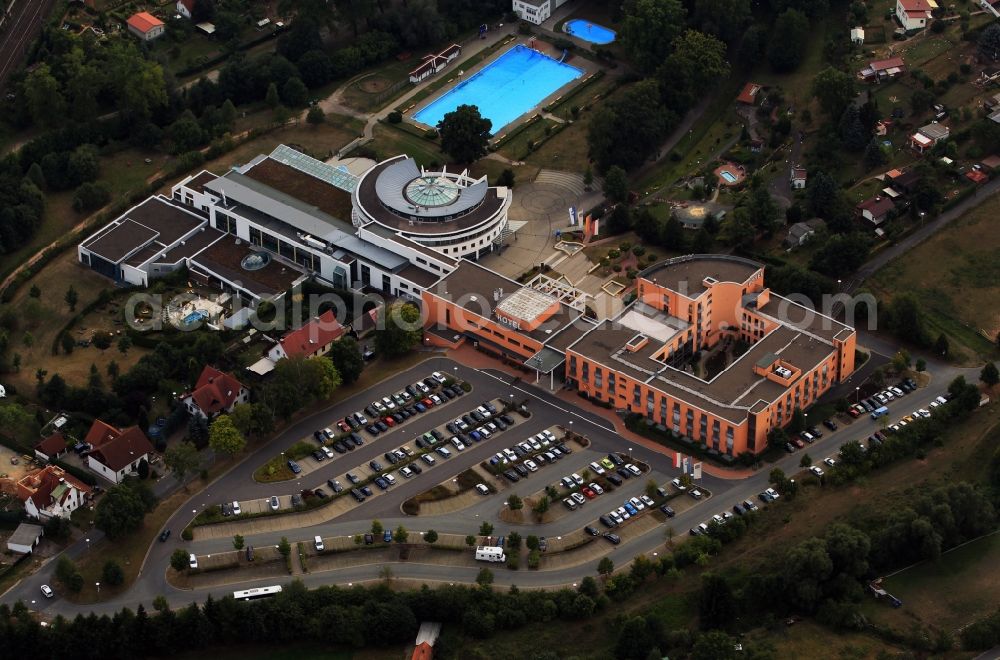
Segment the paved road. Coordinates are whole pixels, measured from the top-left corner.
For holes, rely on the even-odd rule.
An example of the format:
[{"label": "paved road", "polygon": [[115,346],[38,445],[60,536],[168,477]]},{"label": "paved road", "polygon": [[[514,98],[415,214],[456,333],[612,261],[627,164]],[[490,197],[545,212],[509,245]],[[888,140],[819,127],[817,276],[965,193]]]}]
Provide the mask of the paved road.
[{"label": "paved road", "polygon": [[[309,539],[317,533],[326,537],[364,532],[372,518],[378,517],[388,529],[403,523],[411,533],[428,529],[463,534],[474,532],[485,519],[491,521],[502,534],[516,527],[499,521],[497,514],[510,491],[525,496],[573,471],[578,471],[600,453],[615,450],[628,453],[651,466],[653,478],[662,483],[677,474],[668,456],[639,445],[628,447],[602,417],[569,408],[569,404],[522,382],[511,386],[509,375],[472,369],[443,358],[434,358],[408,372],[398,374],[381,385],[296,424],[189,501],[165,525],[175,532],[168,543],[154,543],[135,586],[115,600],[92,606],[76,606],[58,597],[50,600],[38,599],[40,584],[53,582],[54,560],[5,594],[4,603],[21,599],[48,615],[114,611],[124,606],[149,605],[156,596],[163,595],[174,605],[203,601],[208,594],[223,596],[237,589],[288,581],[274,578],[243,582],[227,587],[184,591],[173,588],[164,579],[170,553],[179,546],[200,554],[232,549],[228,537],[183,543],[178,532],[191,520],[192,510],[226,499],[259,497],[294,492],[300,484],[264,485],[252,482],[251,472],[269,457],[347,413],[365,406],[376,393],[395,391],[436,369],[457,375],[475,385],[473,393],[455,401],[322,466],[302,480],[302,486],[314,486],[391,448],[410,442],[414,435],[453,418],[486,398],[530,397],[532,417],[509,431],[474,446],[410,481],[403,481],[392,490],[356,507],[340,518],[300,530],[245,534],[247,543],[260,546],[277,543],[283,534],[293,541]],[[398,507],[407,498],[480,461],[500,449],[554,424],[570,425],[574,430],[591,438],[592,448],[578,451],[555,466],[546,467],[497,495],[480,501],[464,510],[437,517],[402,516]],[[743,500],[753,497],[766,486],[766,470],[740,482],[706,477],[701,484],[715,496],[680,514],[670,522],[678,534]],[[546,525],[522,525],[522,532],[553,537],[575,531],[644,489],[646,478],[639,478]],[[593,572],[592,562],[583,565],[540,572],[496,570],[496,584],[536,587],[571,584]],[[479,568],[397,562],[392,566],[395,576],[431,582],[471,582]],[[865,417],[835,433],[829,433],[806,450],[817,460],[835,453],[843,441],[866,438],[878,425]],[[302,579],[308,587],[378,579],[379,563],[307,574]],[[903,402],[890,406],[894,416],[927,405],[956,373],[975,373],[945,365],[933,365],[938,369],[933,386],[908,396]],[[664,541],[663,528],[659,527],[606,551],[622,566],[637,554],[661,551]],[[798,471],[799,454],[785,456],[775,464],[791,474]],[[79,543],[69,553],[77,555],[85,548]]]},{"label": "paved road", "polygon": [[13,0],[0,30],[0,89],[4,86],[8,78],[23,62],[24,55],[36,36],[40,33],[41,27],[51,11],[56,0]]}]

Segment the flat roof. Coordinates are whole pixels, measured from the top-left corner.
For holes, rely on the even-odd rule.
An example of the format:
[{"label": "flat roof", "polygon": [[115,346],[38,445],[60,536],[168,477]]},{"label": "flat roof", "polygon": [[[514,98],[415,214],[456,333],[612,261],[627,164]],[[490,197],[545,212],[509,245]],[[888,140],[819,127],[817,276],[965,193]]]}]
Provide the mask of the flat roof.
[{"label": "flat roof", "polygon": [[350,193],[292,166],[280,162],[269,156],[263,159],[244,170],[242,174],[273,188],[320,210],[339,220],[350,221],[351,199]]},{"label": "flat roof", "polygon": [[197,254],[191,260],[194,266],[239,285],[256,296],[273,296],[287,290],[305,273],[280,260],[270,253],[271,258],[268,264],[261,269],[250,271],[243,268],[241,262],[246,256],[263,250],[242,241],[238,245],[234,236],[223,240],[219,240]]},{"label": "flat roof", "polygon": [[412,249],[425,255],[431,257],[451,266],[457,265],[458,260],[451,256],[444,254],[411,239],[401,236],[394,231],[376,222],[369,222],[361,227],[362,229]]},{"label": "flat roof", "polygon": [[772,291],[768,303],[757,309],[761,314],[793,328],[813,335],[825,341],[832,342],[844,331],[851,331],[850,327],[830,317],[817,312],[777,294]]},{"label": "flat roof", "polygon": [[641,272],[639,276],[654,282],[659,285],[692,298],[699,296],[707,290],[703,282],[707,278],[712,278],[717,281],[743,283],[764,266],[748,259],[727,255],[685,255],[654,264]]},{"label": "flat roof", "polygon": [[155,231],[130,219],[126,218],[106,227],[99,233],[84,243],[83,247],[109,261],[113,263],[118,263],[130,253],[147,243],[158,235]]},{"label": "flat roof", "polygon": [[158,259],[154,259],[154,263],[167,263],[171,264],[176,263],[184,258],[191,257],[221,238],[226,235],[222,232],[210,226],[206,226],[201,230],[185,241],[177,245],[173,248],[165,253],[164,257]]},{"label": "flat roof", "polygon": [[423,288],[429,287],[439,280],[440,276],[425,270],[416,265],[412,264],[395,273],[399,277],[407,280]]}]

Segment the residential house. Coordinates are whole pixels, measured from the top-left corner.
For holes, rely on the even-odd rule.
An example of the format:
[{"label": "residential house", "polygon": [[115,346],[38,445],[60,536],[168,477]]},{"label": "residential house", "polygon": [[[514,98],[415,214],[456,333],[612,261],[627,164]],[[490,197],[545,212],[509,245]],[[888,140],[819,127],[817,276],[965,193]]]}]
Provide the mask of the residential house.
[{"label": "residential house", "polygon": [[513,0],[512,5],[512,11],[517,15],[519,19],[527,21],[536,25],[539,25],[550,17],[553,11],[567,2],[569,0]]},{"label": "residential house", "polygon": [[895,211],[895,205],[892,200],[886,197],[876,196],[860,203],[855,207],[861,217],[876,226],[880,225],[886,221],[890,213]]},{"label": "residential house", "polygon": [[21,522],[7,541],[7,549],[12,552],[20,554],[31,554],[39,542],[44,533],[43,527],[39,525],[26,523]]},{"label": "residential house", "polygon": [[68,450],[66,439],[62,432],[56,431],[40,441],[35,445],[34,452],[36,457],[43,462],[47,462],[56,459]]},{"label": "residential house", "polygon": [[116,484],[121,482],[132,473],[137,471],[140,463],[144,460],[148,462],[153,452],[153,447],[144,433],[136,426],[120,430],[98,419],[93,424],[84,441],[93,447],[87,457],[87,466],[104,478]]},{"label": "residential house", "polygon": [[192,19],[194,10],[198,0],[177,0],[176,5],[176,12],[188,20]]},{"label": "residential house", "polygon": [[948,139],[950,135],[950,131],[948,127],[935,122],[922,127],[910,137],[910,144],[912,148],[920,153],[923,153],[931,148],[940,141]]},{"label": "residential house", "polygon": [[180,397],[189,413],[204,418],[211,419],[224,412],[231,412],[236,404],[245,403],[249,400],[249,390],[235,378],[210,366],[205,366],[193,390]]},{"label": "residential house", "polygon": [[896,0],[895,15],[901,26],[908,31],[924,29],[928,24],[932,17],[932,11],[938,7],[937,3],[933,0]]},{"label": "residential house", "polygon": [[755,105],[757,101],[757,97],[762,88],[761,85],[751,82],[747,82],[735,101],[745,105]]},{"label": "residential house", "polygon": [[917,183],[922,179],[919,174],[913,170],[902,171],[897,169],[892,169],[886,173],[885,181],[894,189],[899,192],[908,194],[914,192]]},{"label": "residential house", "polygon": [[347,330],[336,320],[333,310],[329,310],[314,318],[300,328],[292,331],[283,336],[269,351],[267,357],[273,362],[292,357],[301,357],[310,358],[325,355],[330,349],[334,341],[339,340]]},{"label": "residential house", "polygon": [[45,520],[56,517],[69,518],[73,512],[87,501],[92,491],[90,487],[58,466],[48,465],[42,469],[22,477],[16,484],[17,496],[23,503],[27,515],[38,520]]},{"label": "residential house", "polygon": [[800,166],[796,166],[791,168],[790,180],[791,188],[795,190],[803,189],[806,187],[807,179],[807,172],[806,168]]},{"label": "residential house", "polygon": [[851,29],[850,34],[850,39],[852,44],[859,45],[863,45],[865,40],[865,30],[861,27],[856,27]]},{"label": "residential house", "polygon": [[165,26],[163,22],[148,12],[140,12],[131,16],[127,21],[128,30],[142,40],[148,42],[162,36],[165,30]]},{"label": "residential house", "polygon": [[980,163],[983,168],[991,172],[996,172],[1000,171],[1000,156],[994,154],[982,159]]},{"label": "residential house", "polygon": [[409,77],[410,82],[416,84],[437,73],[459,56],[461,52],[461,46],[457,44],[453,44],[439,53],[425,55],[422,62],[417,68],[410,72]]},{"label": "residential house", "polygon": [[905,63],[901,57],[894,57],[882,60],[870,61],[867,67],[861,70],[858,75],[862,79],[868,81],[880,82],[886,80],[892,79],[901,75],[905,72]]},{"label": "residential house", "polygon": [[792,248],[801,246],[808,242],[811,237],[819,230],[825,227],[825,223],[821,218],[817,218],[804,222],[799,222],[792,225],[789,230],[785,240],[785,244]]}]

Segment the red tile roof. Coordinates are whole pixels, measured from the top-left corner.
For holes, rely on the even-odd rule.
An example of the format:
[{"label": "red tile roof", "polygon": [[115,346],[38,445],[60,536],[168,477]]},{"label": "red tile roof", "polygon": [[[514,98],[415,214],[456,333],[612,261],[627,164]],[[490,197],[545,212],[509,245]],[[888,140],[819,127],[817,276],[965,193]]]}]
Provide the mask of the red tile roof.
[{"label": "red tile roof", "polygon": [[872,70],[876,72],[894,68],[905,68],[905,63],[901,57],[894,57],[883,60],[873,61],[868,64]]},{"label": "red tile roof", "polygon": [[964,176],[975,183],[983,183],[989,180],[989,177],[983,172],[979,170],[969,170]]},{"label": "red tile roof", "polygon": [[187,9],[189,13],[194,11],[195,3],[196,5],[196,0],[179,0],[180,4],[181,4]]},{"label": "red tile roof", "polygon": [[876,218],[883,216],[895,207],[894,203],[887,197],[880,197],[876,198],[871,198],[862,202],[857,205],[857,209],[862,211],[865,210],[869,211],[872,216]]},{"label": "red tile roof", "polygon": [[308,357],[324,346],[338,339],[345,333],[345,329],[337,320],[332,310],[329,310],[298,329],[287,334],[279,340],[285,353],[289,358],[298,357]]},{"label": "red tile roof", "polygon": [[57,455],[67,449],[66,440],[64,436],[61,432],[55,432],[42,440],[35,445],[35,450],[50,457]]},{"label": "red tile roof", "polygon": [[130,17],[127,21],[128,25],[145,34],[155,27],[164,25],[164,23],[148,12],[139,12]]},{"label": "red tile roof", "polygon": [[116,472],[121,470],[138,458],[153,452],[153,447],[144,433],[136,425],[124,430],[115,429],[100,420],[96,420],[87,436],[87,442],[91,443],[94,448],[91,453],[99,462]]},{"label": "red tile roof", "polygon": [[427,642],[422,642],[416,646],[410,660],[431,660],[433,657],[433,646]]},{"label": "red tile roof", "polygon": [[242,384],[235,378],[210,366],[206,366],[200,376],[194,389],[190,395],[201,411],[207,415],[213,415],[229,408],[239,396]]},{"label": "red tile roof", "polygon": [[85,494],[90,493],[91,488],[57,466],[49,465],[39,471],[25,476],[18,483],[18,495],[21,500],[25,501],[30,498],[38,509],[46,509],[52,502],[52,493],[59,485],[61,480]]},{"label": "red tile roof", "polygon": [[925,14],[931,12],[934,6],[929,3],[925,0],[899,0],[899,3],[906,14]]},{"label": "red tile roof", "polygon": [[754,104],[756,100],[756,96],[762,87],[759,84],[748,82],[743,89],[737,98],[738,102],[749,104]]}]

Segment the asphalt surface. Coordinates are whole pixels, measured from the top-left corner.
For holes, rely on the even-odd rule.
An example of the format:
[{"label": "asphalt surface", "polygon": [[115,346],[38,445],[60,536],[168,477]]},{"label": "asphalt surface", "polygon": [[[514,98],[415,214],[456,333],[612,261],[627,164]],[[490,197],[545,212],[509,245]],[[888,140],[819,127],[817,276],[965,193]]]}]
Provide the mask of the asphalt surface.
[{"label": "asphalt surface", "polygon": [[49,15],[56,0],[13,0],[0,29],[0,88],[4,87],[8,78],[23,62],[24,55],[41,30],[42,25]]},{"label": "asphalt surface", "polygon": [[[497,535],[512,531],[554,537],[580,529],[632,496],[641,494],[649,477],[663,484],[679,474],[668,456],[622,439],[604,418],[572,408],[571,404],[525,382],[513,383],[506,373],[470,369],[445,358],[433,358],[407,372],[397,374],[381,384],[294,425],[179,508],[165,526],[174,532],[166,543],[154,542],[134,587],[114,600],[80,607],[60,598],[41,598],[40,584],[54,584],[54,559],[6,593],[2,602],[21,600],[48,616],[111,612],[126,606],[148,605],[161,594],[174,606],[203,601],[207,596],[222,597],[236,590],[290,581],[290,577],[251,580],[213,588],[180,591],[167,583],[165,576],[170,554],[180,546],[200,555],[232,549],[230,538],[183,542],[179,532],[203,506],[235,499],[241,500],[294,493],[304,487],[314,487],[405,443],[413,446],[415,437],[472,409],[484,400],[500,398],[529,399],[530,419],[452,456],[411,480],[398,479],[396,487],[359,505],[336,519],[303,529],[245,535],[247,543],[261,548],[287,535],[290,541],[308,540],[317,534],[327,537],[366,532],[372,519],[378,518],[388,530],[402,524],[412,533],[433,529],[440,533],[475,534],[483,520],[494,524]],[[276,484],[254,483],[251,473],[272,456],[349,413],[365,407],[373,398],[397,391],[436,370],[457,376],[473,384],[473,392],[421,416],[349,453],[323,463],[303,479]],[[591,439],[590,446],[465,509],[442,516],[404,516],[399,508],[403,501],[543,429],[556,425],[567,426]],[[509,494],[529,495],[573,472],[580,472],[586,464],[611,450],[629,454],[651,467],[651,474],[626,481],[622,487],[544,525],[502,523],[497,516]],[[706,475],[698,485],[714,494],[669,521],[678,535],[745,499],[757,500],[758,493],[766,487],[769,468],[778,466],[790,474],[800,472],[798,451],[745,479],[729,480]],[[559,569],[537,571],[494,569],[496,584],[541,587],[573,584],[594,571],[594,561]],[[974,377],[978,371],[931,363],[932,384],[891,405],[891,421],[927,404],[943,391],[956,374]],[[397,562],[392,564],[393,575],[432,583],[473,582],[479,567]],[[806,449],[818,464],[847,441],[864,439],[880,426],[864,416],[834,433],[829,432]],[[307,574],[298,577],[309,587],[377,580],[381,562]],[[664,525],[615,546],[607,544],[607,552],[620,567],[639,554],[650,554],[664,548]],[[67,551],[73,557],[85,550],[82,540]]]}]

